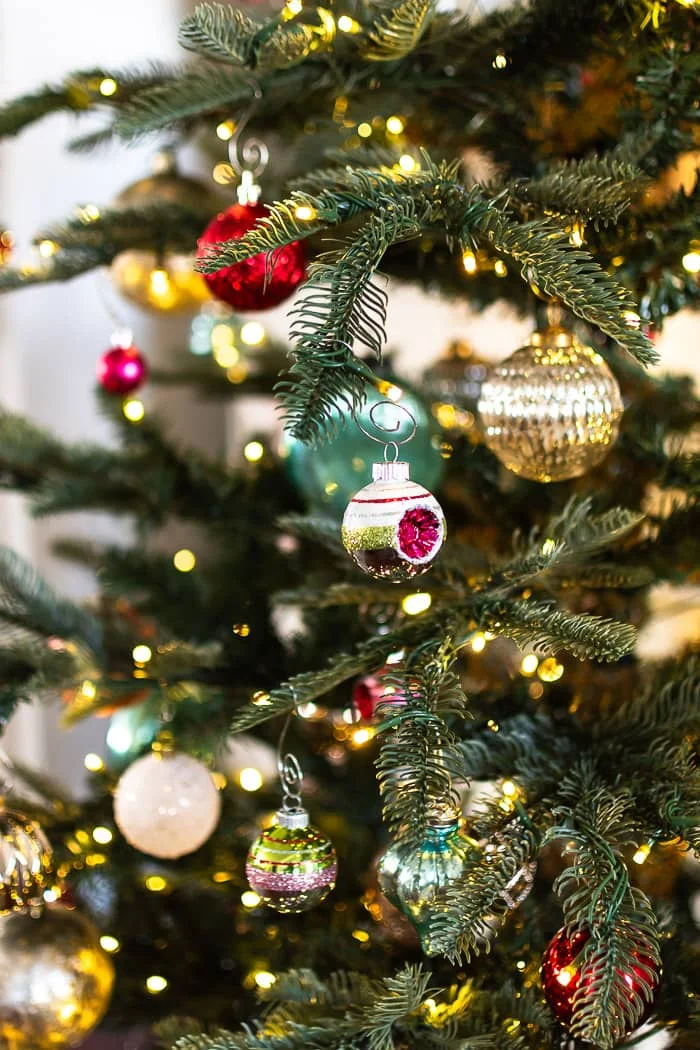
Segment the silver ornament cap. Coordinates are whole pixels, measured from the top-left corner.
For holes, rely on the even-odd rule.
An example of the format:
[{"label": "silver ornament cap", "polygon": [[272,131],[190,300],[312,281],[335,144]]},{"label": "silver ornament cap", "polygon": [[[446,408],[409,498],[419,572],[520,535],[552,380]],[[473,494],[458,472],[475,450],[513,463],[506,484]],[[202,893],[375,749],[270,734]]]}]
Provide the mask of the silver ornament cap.
[{"label": "silver ornament cap", "polygon": [[408,461],[397,461],[390,462],[375,462],[372,466],[372,478],[374,482],[378,481],[389,482],[395,481],[400,482],[408,481],[410,476],[410,467]]}]

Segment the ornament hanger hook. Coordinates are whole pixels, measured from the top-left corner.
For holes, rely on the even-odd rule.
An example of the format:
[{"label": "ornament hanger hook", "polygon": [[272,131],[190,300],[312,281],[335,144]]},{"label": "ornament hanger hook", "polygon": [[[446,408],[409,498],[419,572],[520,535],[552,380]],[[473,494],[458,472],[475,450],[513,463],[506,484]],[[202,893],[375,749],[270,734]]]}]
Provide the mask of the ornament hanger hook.
[{"label": "ornament hanger hook", "polygon": [[243,134],[262,97],[262,90],[256,81],[250,79],[249,83],[253,93],[253,99],[248,107],[236,123],[235,130],[228,143],[228,152],[230,163],[234,171],[241,179],[243,185],[251,185],[264,173],[269,161],[269,151],[264,141],[254,136],[243,139]]},{"label": "ornament hanger hook", "polygon": [[[382,434],[394,434],[401,428],[401,420],[397,419],[391,424],[379,420],[375,417],[378,409],[388,406],[407,416],[410,421],[411,427],[410,432],[405,437],[389,441],[377,436],[367,429],[357,417],[356,422],[359,428],[367,437],[376,442],[384,445],[384,462],[396,462],[399,457],[399,446],[411,442],[417,431],[417,423],[415,417],[407,407],[389,399],[385,399],[374,404],[368,413],[369,422]],[[389,452],[390,448],[394,456],[389,460]]]},{"label": "ornament hanger hook", "polygon": [[[291,722],[293,711],[287,717],[279,739],[277,751],[277,768],[282,790],[282,810],[286,812],[298,811],[303,809],[301,790],[303,778],[303,773],[299,762],[296,756],[290,752],[284,753],[284,747],[286,738]],[[296,697],[293,704],[296,711]]]}]

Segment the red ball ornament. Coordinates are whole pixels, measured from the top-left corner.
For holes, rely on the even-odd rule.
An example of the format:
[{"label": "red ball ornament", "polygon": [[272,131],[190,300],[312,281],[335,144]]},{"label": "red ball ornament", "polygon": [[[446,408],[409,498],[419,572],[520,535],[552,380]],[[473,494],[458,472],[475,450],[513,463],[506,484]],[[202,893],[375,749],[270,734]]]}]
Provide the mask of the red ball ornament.
[{"label": "red ball ornament", "polygon": [[358,721],[370,722],[374,719],[380,704],[383,710],[379,712],[380,716],[390,707],[403,707],[406,703],[406,698],[404,692],[387,678],[395,668],[386,665],[373,675],[365,676],[357,679],[353,685],[351,699],[352,707]]},{"label": "red ball ornament", "polygon": [[[564,926],[554,936],[544,953],[541,972],[542,985],[546,1001],[558,1021],[567,1027],[571,1024],[575,997],[581,983],[581,970],[576,961],[590,937],[589,930],[576,930],[570,935]],[[653,1007],[653,996],[659,984],[659,971],[656,963],[650,958],[639,953],[633,953],[639,965],[633,965],[629,973],[622,974],[625,983],[629,989],[629,1000],[640,998],[646,1003],[635,1027],[641,1025],[649,1016]],[[591,978],[585,978],[585,986],[591,984]]]},{"label": "red ball ornament", "polygon": [[[272,308],[288,298],[305,277],[306,252],[302,242],[296,241],[269,253],[262,252],[240,262],[212,273],[203,274],[204,279],[213,295],[241,312]],[[206,257],[208,246],[242,237],[270,212],[266,205],[258,202],[233,205],[213,219],[198,241],[198,260]]]},{"label": "red ball ornament", "polygon": [[100,358],[97,365],[97,379],[102,388],[108,393],[116,395],[125,395],[131,393],[142,385],[147,376],[148,370],[145,358],[134,344],[127,346],[116,346],[104,353]]}]

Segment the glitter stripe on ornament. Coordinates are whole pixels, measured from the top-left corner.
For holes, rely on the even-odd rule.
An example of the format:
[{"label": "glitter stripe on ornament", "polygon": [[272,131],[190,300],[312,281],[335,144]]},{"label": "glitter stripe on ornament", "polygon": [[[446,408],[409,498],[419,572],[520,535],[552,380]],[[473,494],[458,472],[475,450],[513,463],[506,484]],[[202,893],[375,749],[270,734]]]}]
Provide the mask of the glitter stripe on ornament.
[{"label": "glitter stripe on ornament", "polygon": [[333,888],[337,873],[337,863],[333,863],[328,867],[322,870],[308,873],[283,873],[262,871],[257,867],[247,863],[246,870],[246,875],[251,886],[256,892],[261,889],[265,892],[288,892],[299,893],[327,887]]}]

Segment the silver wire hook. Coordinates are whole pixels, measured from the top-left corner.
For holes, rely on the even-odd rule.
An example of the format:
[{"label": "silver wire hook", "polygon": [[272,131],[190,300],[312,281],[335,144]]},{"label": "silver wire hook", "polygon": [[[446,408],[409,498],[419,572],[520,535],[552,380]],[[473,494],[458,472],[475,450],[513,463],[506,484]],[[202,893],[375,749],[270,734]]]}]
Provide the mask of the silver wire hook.
[{"label": "silver wire hook", "polygon": [[[405,406],[391,400],[385,399],[374,404],[368,412],[369,420],[379,433],[394,434],[401,428],[401,421],[396,419],[393,425],[378,421],[375,417],[377,410],[383,407],[388,406],[402,412],[409,418],[411,425],[410,433],[403,438],[387,441],[370,432],[357,417],[356,422],[359,428],[367,437],[376,442],[384,445],[384,462],[396,462],[399,457],[399,446],[411,441],[417,432],[417,422],[411,411]],[[389,459],[389,449],[393,450],[393,459]]]},{"label": "silver wire hook", "polygon": [[286,812],[303,809],[301,790],[303,778],[303,772],[296,756],[290,752],[284,753],[284,747],[286,738],[296,706],[296,697],[294,697],[294,709],[288,715],[279,738],[277,750],[277,768],[282,790],[282,809]]},{"label": "silver wire hook", "polygon": [[240,178],[244,172],[249,172],[256,180],[265,170],[269,161],[269,151],[265,143],[259,138],[252,136],[242,141],[242,135],[258,105],[262,97],[262,90],[256,81],[250,79],[249,83],[253,92],[253,98],[249,106],[236,123],[235,130],[228,143],[228,154],[231,166]]}]

